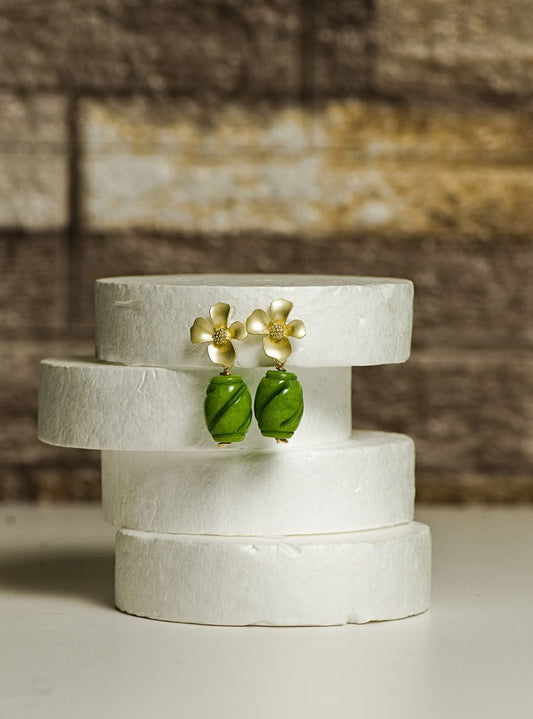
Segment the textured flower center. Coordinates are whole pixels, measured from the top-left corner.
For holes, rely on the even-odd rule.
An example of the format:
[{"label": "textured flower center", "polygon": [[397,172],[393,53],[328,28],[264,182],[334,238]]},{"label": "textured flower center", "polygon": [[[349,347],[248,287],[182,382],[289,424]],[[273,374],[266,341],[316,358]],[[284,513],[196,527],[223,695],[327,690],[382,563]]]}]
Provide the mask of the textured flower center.
[{"label": "textured flower center", "polygon": [[273,341],[279,342],[285,335],[285,323],[280,321],[274,321],[270,323],[269,330],[269,336]]},{"label": "textured flower center", "polygon": [[213,342],[216,346],[222,346],[226,344],[231,338],[230,333],[227,327],[222,326],[220,327],[216,327],[213,332],[212,338]]}]

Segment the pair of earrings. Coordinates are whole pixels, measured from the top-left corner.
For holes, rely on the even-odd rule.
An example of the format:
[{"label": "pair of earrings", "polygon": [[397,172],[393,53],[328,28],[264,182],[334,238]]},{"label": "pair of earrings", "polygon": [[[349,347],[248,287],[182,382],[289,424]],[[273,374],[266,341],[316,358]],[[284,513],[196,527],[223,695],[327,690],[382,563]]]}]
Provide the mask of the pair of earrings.
[{"label": "pair of earrings", "polygon": [[300,422],[304,410],[302,388],[296,374],[286,371],[285,364],[292,351],[289,337],[300,339],[306,335],[304,323],[300,320],[286,321],[294,303],[284,299],[272,301],[268,313],[261,309],[254,310],[247,320],[245,325],[238,321],[228,324],[230,305],[221,301],[209,309],[209,319],[198,316],[190,329],[191,342],[195,344],[210,342],[207,349],[211,362],[222,366],[222,372],[212,378],[207,388],[204,404],[204,413],[207,426],[214,440],[221,446],[243,441],[252,420],[252,402],[249,390],[241,376],[230,374],[236,358],[233,340],[243,341],[248,335],[263,335],[263,348],[266,355],[273,360],[276,369],[267,371],[257,389],[254,402],[254,413],[263,436],[274,438],[277,442],[286,443],[292,437]]}]

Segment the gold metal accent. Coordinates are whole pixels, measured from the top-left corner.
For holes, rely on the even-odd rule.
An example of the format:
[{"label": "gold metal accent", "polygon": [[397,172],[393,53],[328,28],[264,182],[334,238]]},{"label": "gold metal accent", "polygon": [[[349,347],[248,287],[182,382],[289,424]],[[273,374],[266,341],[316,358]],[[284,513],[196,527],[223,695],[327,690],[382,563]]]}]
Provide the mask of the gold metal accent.
[{"label": "gold metal accent", "polygon": [[209,319],[197,316],[190,330],[191,343],[197,344],[209,342],[210,343],[207,349],[210,360],[216,364],[222,365],[224,374],[230,374],[230,369],[235,364],[236,353],[231,340],[243,340],[248,335],[243,322],[234,322],[228,327],[228,318],[230,311],[230,304],[219,302],[209,309]]},{"label": "gold metal accent", "polygon": [[289,314],[293,307],[293,302],[283,299],[272,301],[269,310],[269,315],[272,320],[279,320],[284,323],[285,323]]},{"label": "gold metal accent", "polygon": [[212,322],[214,326],[220,326],[227,327],[229,313],[230,311],[230,305],[226,303],[220,302],[210,308],[209,312]]},{"label": "gold metal accent", "polygon": [[287,336],[292,337],[297,339],[301,339],[305,337],[306,333],[304,323],[300,320],[296,319],[289,322],[286,326],[286,332]]},{"label": "gold metal accent", "polygon": [[304,323],[300,320],[293,320],[287,324],[287,318],[294,305],[290,300],[280,299],[272,302],[267,313],[261,309],[254,310],[247,320],[246,327],[249,334],[263,335],[263,347],[266,355],[273,359],[278,370],[284,371],[284,365],[293,350],[288,338],[302,339],[306,333]]},{"label": "gold metal accent", "polygon": [[214,328],[210,322],[204,318],[198,316],[190,330],[191,338],[191,342],[196,344],[211,341]]},{"label": "gold metal accent", "polygon": [[214,344],[220,347],[226,344],[230,341],[231,336],[229,331],[227,327],[215,327],[213,331],[212,338]]},{"label": "gold metal accent", "polygon": [[268,334],[269,317],[265,311],[261,309],[255,309],[246,321],[246,327],[249,334],[260,335]]},{"label": "gold metal accent", "polygon": [[283,322],[279,321],[272,321],[270,324],[268,334],[270,338],[276,342],[280,342],[285,335],[286,331],[286,326]]},{"label": "gold metal accent", "polygon": [[245,326],[242,322],[236,322],[232,323],[229,328],[231,338],[241,341],[247,337],[247,332]]},{"label": "gold metal accent", "polygon": [[263,347],[266,355],[274,359],[276,363],[284,364],[291,354],[292,348],[290,343],[286,336],[282,336],[280,340],[276,340],[269,336],[263,338]]}]

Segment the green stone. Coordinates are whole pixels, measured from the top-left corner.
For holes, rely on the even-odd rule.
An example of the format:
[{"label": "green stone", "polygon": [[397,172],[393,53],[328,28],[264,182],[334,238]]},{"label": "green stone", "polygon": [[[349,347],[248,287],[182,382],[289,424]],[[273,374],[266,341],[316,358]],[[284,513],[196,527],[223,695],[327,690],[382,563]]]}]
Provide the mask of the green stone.
[{"label": "green stone", "polygon": [[252,402],[250,393],[247,386],[241,377],[236,375],[216,375],[211,380],[207,388],[204,404],[204,413],[207,426],[214,440],[219,443],[231,443],[243,441],[252,419]]},{"label": "green stone", "polygon": [[269,370],[262,379],[257,389],[254,406],[254,413],[263,436],[284,440],[290,439],[298,427],[304,411],[303,391],[297,376],[293,373],[274,370]]}]

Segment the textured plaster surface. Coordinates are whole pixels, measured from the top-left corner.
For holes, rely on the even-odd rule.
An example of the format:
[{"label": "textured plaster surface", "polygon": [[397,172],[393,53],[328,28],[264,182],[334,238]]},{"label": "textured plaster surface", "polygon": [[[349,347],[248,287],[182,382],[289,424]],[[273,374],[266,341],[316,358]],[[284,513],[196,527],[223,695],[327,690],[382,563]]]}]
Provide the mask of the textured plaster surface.
[{"label": "textured plaster surface", "polygon": [[[272,301],[282,298],[292,301],[294,306],[288,319],[302,319],[306,328],[306,338],[291,341],[293,351],[287,363],[288,369],[303,367],[343,367],[401,362],[409,357],[412,320],[413,287],[411,281],[381,278],[280,275],[203,275],[115,278],[98,281],[96,287],[96,352],[99,359],[133,365],[210,366],[205,347],[191,344],[189,329],[197,316],[207,316],[211,306],[220,301],[230,304],[233,313],[230,319],[244,321],[257,307],[267,311]],[[235,342],[239,367],[272,366],[272,361],[264,355],[261,336],[249,336],[242,342]]]},{"label": "textured plaster surface", "polygon": [[102,455],[102,487],[104,511],[108,520],[116,526],[147,531],[196,534],[247,535],[298,534],[355,531],[404,523],[412,520],[414,509],[414,444],[407,436],[381,432],[356,432],[348,441],[309,448],[291,449],[292,442],[281,452],[270,449],[249,452],[245,444],[240,452],[175,452],[171,453],[115,452],[105,451]]},{"label": "textured plaster surface", "polygon": [[[155,367],[129,367],[77,358],[45,360],[41,363],[38,434],[41,441],[62,446],[94,449],[164,451],[211,449],[216,446],[204,424],[202,409],[206,386],[213,375],[213,369],[183,370]],[[291,442],[291,446],[313,446],[347,439],[351,433],[351,373],[349,368],[301,370],[300,375],[305,397],[305,411],[299,428]],[[272,447],[276,443],[262,436],[253,424],[245,440],[248,448]],[[257,368],[242,374],[252,394],[264,371]],[[239,444],[225,450],[239,452]]]},{"label": "textured plaster surface", "polygon": [[329,625],[395,619],[423,612],[429,608],[431,565],[431,538],[428,526],[414,522],[393,528],[343,534],[301,536],[288,538],[242,537],[227,538],[148,533],[120,529],[116,541],[115,600],[118,608],[129,613],[170,621],[238,625]]}]

